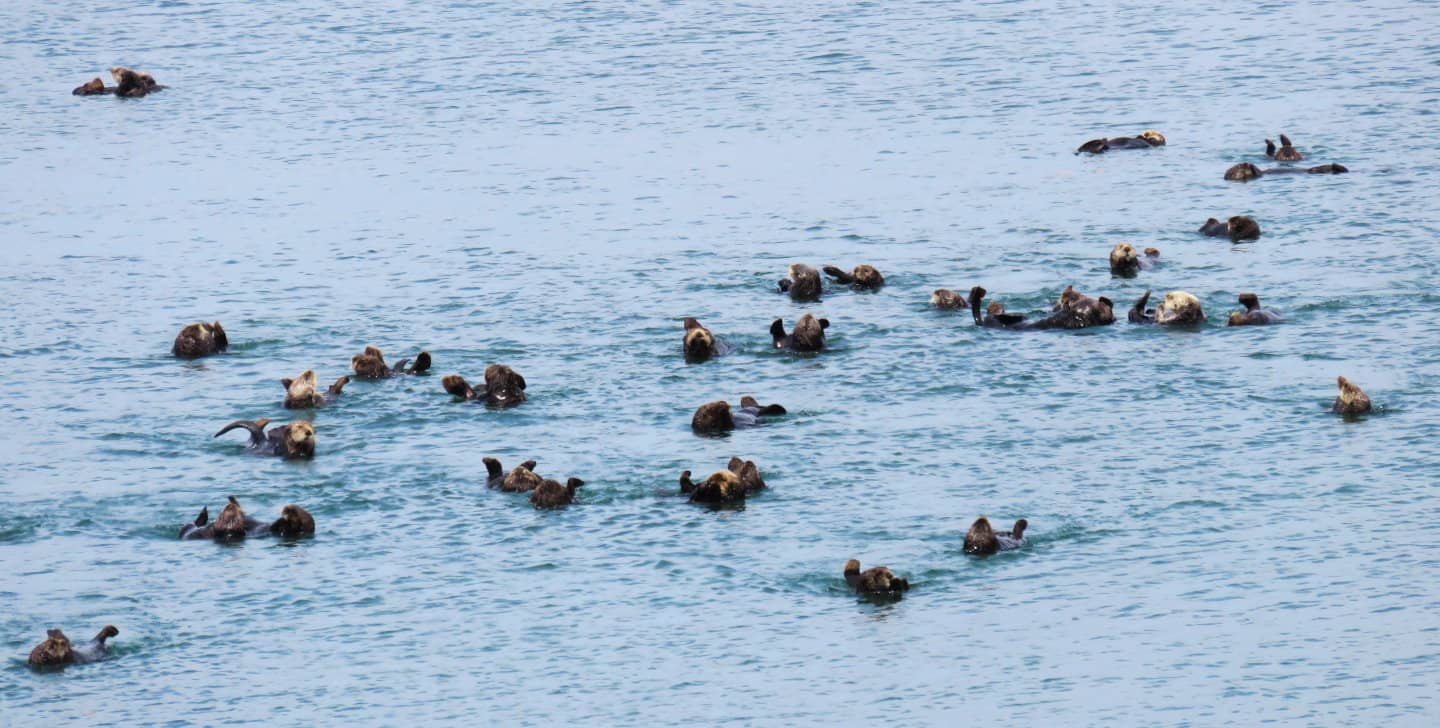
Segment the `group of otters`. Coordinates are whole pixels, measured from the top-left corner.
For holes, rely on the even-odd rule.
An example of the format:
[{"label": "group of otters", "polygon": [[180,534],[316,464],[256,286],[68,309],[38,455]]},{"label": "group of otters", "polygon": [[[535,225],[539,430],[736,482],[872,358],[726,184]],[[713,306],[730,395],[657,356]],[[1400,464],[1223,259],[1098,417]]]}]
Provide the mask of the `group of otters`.
[{"label": "group of otters", "polygon": [[[975,285],[966,297],[946,288],[933,291],[930,304],[939,309],[970,309],[977,326],[1014,330],[1079,329],[1114,323],[1112,302],[1104,296],[1091,298],[1067,286],[1046,317],[1032,319],[1006,311],[1002,303],[983,304],[987,290]],[[207,506],[178,532],[181,539],[230,540],[270,536],[301,537],[315,533],[315,520],[302,506],[284,505],[279,519],[268,523],[249,517],[233,495],[212,523]],[[507,492],[528,492],[535,508],[551,508],[571,504],[584,481],[571,476],[564,484],[537,475],[533,459],[506,472],[497,459],[486,456],[487,486]],[[766,487],[757,464],[734,456],[725,468],[696,483],[687,469],[680,476],[680,492],[695,502],[720,504],[736,502]],[[249,434],[248,448],[259,454],[289,458],[310,458],[315,452],[315,427],[301,420],[268,429],[269,419],[230,422],[215,437],[241,428]],[[505,364],[489,364],[479,390],[457,374],[443,377],[442,387],[457,398],[506,408],[525,402],[526,379]],[[32,650],[28,662],[35,669],[51,669],[100,660],[107,653],[106,640],[119,634],[115,626],[107,625],[89,642],[74,645],[58,628],[47,631],[47,639]],[[735,410],[725,400],[703,404],[692,416],[692,429],[699,434],[715,433],[762,424],[766,418],[786,414],[781,404],[762,405],[746,395]],[[1193,327],[1206,319],[1197,297],[1184,291],[1170,291],[1155,308],[1147,308],[1151,293],[1148,289],[1127,313],[1131,323]],[[893,597],[909,590],[909,582],[883,565],[862,570],[859,560],[849,559],[842,570],[850,589],[868,596]],[[805,313],[788,333],[780,319],[770,326],[774,349],[798,352],[822,351],[830,321]],[[986,555],[1021,547],[1028,522],[1021,518],[1007,531],[996,531],[984,516],[970,526],[963,543],[964,553]],[[356,377],[374,380],[427,373],[432,363],[428,351],[390,367],[377,347],[368,347],[350,361]],[[172,353],[180,358],[196,358],[227,351],[228,338],[220,322],[187,324],[175,338]],[[283,379],[286,409],[317,408],[339,396],[351,377],[343,375],[322,392],[312,369],[293,379]],[[115,87],[106,87],[98,78],[74,90],[75,95],[111,94],[134,98],[163,89],[147,74],[114,67]],[[694,318],[685,318],[682,351],[688,362],[700,362],[733,350]],[[1109,254],[1112,274],[1130,278],[1159,264],[1159,251],[1120,242]],[[817,301],[824,290],[819,272],[810,265],[792,264],[778,288],[797,301]],[[1224,223],[1210,217],[1198,232],[1239,241],[1258,238],[1260,226],[1249,216],[1233,216]],[[1112,150],[1149,148],[1166,144],[1159,132],[1147,131],[1138,136],[1091,140],[1076,152],[1099,154]],[[883,275],[871,265],[859,265],[848,273],[831,265],[822,268],[830,278],[853,289],[875,291],[884,285]],[[1264,170],[1243,162],[1226,170],[1225,179],[1244,181],[1271,174],[1348,172],[1338,163],[1308,168],[1282,166]],[[1257,295],[1245,292],[1238,297],[1245,310],[1231,313],[1227,325],[1267,325],[1282,321],[1276,312],[1261,307]],[[1365,392],[1342,376],[1332,410],[1348,416],[1370,412],[1371,403]],[[1267,157],[1286,163],[1304,158],[1283,133],[1280,148],[1267,138]]]}]

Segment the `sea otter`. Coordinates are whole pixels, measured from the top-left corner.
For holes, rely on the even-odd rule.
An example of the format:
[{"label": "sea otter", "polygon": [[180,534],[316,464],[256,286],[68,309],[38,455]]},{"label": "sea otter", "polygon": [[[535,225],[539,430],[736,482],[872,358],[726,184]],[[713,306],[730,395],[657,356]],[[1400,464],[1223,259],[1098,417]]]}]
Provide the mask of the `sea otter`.
[{"label": "sea otter", "polygon": [[1018,519],[1008,533],[996,533],[986,517],[980,517],[970,527],[964,539],[963,552],[968,554],[987,555],[1003,550],[1019,548],[1023,543],[1023,534],[1028,525],[1028,520]]},{"label": "sea otter", "polygon": [[292,538],[313,534],[315,530],[314,517],[299,505],[290,504],[283,507],[280,518],[273,522],[266,523],[245,514],[235,497],[229,495],[228,502],[214,523],[208,523],[208,506],[204,507],[193,522],[182,526],[178,537],[183,540],[236,540],[269,536]]},{"label": "sea otter", "polygon": [[488,457],[481,459],[487,469],[487,487],[509,492],[528,492],[533,490],[541,484],[544,480],[533,470],[536,465],[536,461],[528,460],[507,473],[503,469],[499,461],[495,458]]},{"label": "sea otter", "polygon": [[1257,222],[1249,216],[1238,215],[1230,217],[1227,221],[1222,222],[1214,218],[1208,218],[1198,231],[1208,236],[1217,237],[1227,236],[1234,242],[1258,238],[1261,234],[1261,229]]},{"label": "sea otter", "polygon": [[848,585],[860,595],[897,596],[909,589],[908,580],[895,576],[891,570],[884,566],[873,567],[862,572],[859,560],[851,559],[844,564],[844,575]]},{"label": "sea otter", "polygon": [[442,385],[447,392],[469,402],[483,400],[485,404],[494,407],[507,407],[517,405],[527,400],[524,391],[527,386],[525,379],[508,366],[501,364],[492,364],[487,366],[484,372],[484,392],[478,392],[469,385],[461,375],[447,375],[442,380]]},{"label": "sea otter", "polygon": [[1263,170],[1250,163],[1239,163],[1231,167],[1225,172],[1224,179],[1232,181],[1247,181],[1264,176],[1270,176],[1280,174],[1333,174],[1348,173],[1348,168],[1340,164],[1328,164],[1315,166],[1307,168],[1286,166],[1273,167]]},{"label": "sea otter", "polygon": [[403,374],[419,375],[425,373],[431,367],[431,355],[426,351],[421,351],[415,358],[413,366],[408,358],[391,367],[386,365],[381,351],[377,347],[367,346],[363,353],[352,357],[352,368],[358,378],[371,380],[388,378]]},{"label": "sea otter", "polygon": [[714,356],[724,355],[729,352],[729,347],[715,338],[711,331],[693,318],[685,318],[684,323],[685,332],[682,347],[686,361],[694,363],[702,362]]},{"label": "sea otter", "polygon": [[263,429],[271,421],[265,417],[254,421],[237,420],[225,426],[212,437],[218,437],[240,427],[249,432],[250,438],[247,447],[258,454],[281,457],[287,459],[308,458],[313,457],[315,449],[315,433],[312,424],[302,421],[293,421],[289,424],[273,428],[267,432]]},{"label": "sea otter", "polygon": [[184,358],[198,358],[228,350],[228,338],[219,321],[208,324],[198,322],[184,326],[175,339],[172,348],[172,355]]},{"label": "sea otter", "polygon": [[1293,146],[1289,138],[1285,134],[1280,134],[1281,146],[1277,149],[1273,141],[1269,139],[1265,139],[1266,149],[1266,156],[1277,161],[1298,161],[1303,160],[1304,156]]},{"label": "sea otter", "polygon": [[101,79],[97,77],[86,83],[72,90],[72,95],[83,96],[113,94],[115,90],[114,87],[106,87]]},{"label": "sea otter", "polygon": [[945,310],[952,310],[969,308],[965,297],[950,289],[937,289],[933,291],[930,301],[930,305],[935,308]]},{"label": "sea otter", "polygon": [[153,77],[148,74],[134,71],[123,67],[116,67],[109,70],[116,83],[113,91],[115,95],[122,97],[142,97],[150,93],[164,89],[165,87],[156,83]]},{"label": "sea otter", "polygon": [[825,347],[825,331],[830,325],[829,319],[817,319],[809,313],[804,313],[796,323],[791,333],[787,335],[781,319],[775,319],[770,328],[774,348],[800,352],[817,352]]},{"label": "sea otter", "polygon": [[793,300],[802,301],[814,301],[819,299],[822,291],[821,279],[817,270],[807,264],[795,263],[788,266],[788,277],[779,281],[778,286],[780,291],[788,293]]},{"label": "sea otter", "polygon": [[760,418],[787,414],[786,409],[779,404],[772,404],[761,407],[752,396],[743,396],[739,410],[733,412],[726,401],[717,401],[706,403],[698,408],[692,418],[692,429],[697,433],[715,433],[757,426],[764,421]]},{"label": "sea otter", "polygon": [[1150,247],[1144,248],[1143,257],[1137,254],[1134,246],[1129,243],[1119,243],[1111,250],[1109,255],[1110,269],[1113,275],[1124,277],[1134,277],[1142,270],[1151,270],[1160,263],[1159,252],[1156,248]]},{"label": "sea otter", "polygon": [[577,490],[585,484],[578,478],[570,477],[564,486],[555,480],[545,479],[531,492],[530,503],[536,508],[554,508],[572,504]]},{"label": "sea otter", "polygon": [[1166,141],[1163,135],[1157,131],[1151,130],[1146,130],[1136,137],[1099,138],[1088,141],[1080,146],[1076,153],[1100,154],[1109,150],[1132,149],[1146,149],[1165,145]]},{"label": "sea otter", "polygon": [[884,278],[876,268],[867,264],[862,264],[855,267],[850,274],[834,266],[824,266],[823,271],[839,283],[847,285],[857,290],[877,290],[884,285]]},{"label": "sea otter", "polygon": [[1284,320],[1276,311],[1261,308],[1256,293],[1241,293],[1238,298],[1239,302],[1246,308],[1244,312],[1231,312],[1226,326],[1255,325],[1265,325],[1278,323]]},{"label": "sea otter", "polygon": [[987,307],[983,306],[983,297],[988,293],[983,287],[977,286],[970,291],[969,302],[976,326],[1022,330],[1077,329],[1113,324],[1113,301],[1105,297],[1092,298],[1074,290],[1072,286],[1067,286],[1053,308],[1054,313],[1041,319],[1027,320],[1023,315],[1006,313],[1003,304],[993,303]]},{"label": "sea otter", "polygon": [[690,495],[690,502],[725,503],[738,501],[765,488],[765,484],[754,461],[743,461],[737,457],[731,457],[726,470],[713,472],[705,481],[698,484],[691,481],[691,470],[684,470],[679,478],[681,494]]},{"label": "sea otter", "polygon": [[59,669],[72,664],[86,664],[104,659],[108,654],[107,639],[118,635],[118,629],[112,625],[105,625],[92,641],[77,645],[72,644],[60,629],[47,629],[47,639],[32,649],[28,659],[29,668],[39,670],[50,670]]},{"label": "sea otter", "polygon": [[342,392],[343,388],[351,379],[347,376],[340,377],[323,393],[317,391],[317,376],[313,370],[307,370],[294,379],[282,379],[281,384],[287,389],[283,405],[286,409],[302,409],[323,407],[338,397]]},{"label": "sea otter", "polygon": [[1196,296],[1184,291],[1171,291],[1166,294],[1161,304],[1155,309],[1146,309],[1151,292],[1147,290],[1137,301],[1128,314],[1129,321],[1133,323],[1184,326],[1182,325],[1196,325],[1204,321],[1205,317],[1200,302]]},{"label": "sea otter", "polygon": [[1372,406],[1369,397],[1357,386],[1342,376],[1338,376],[1337,381],[1339,389],[1339,394],[1332,405],[1332,412],[1350,416],[1371,412]]}]

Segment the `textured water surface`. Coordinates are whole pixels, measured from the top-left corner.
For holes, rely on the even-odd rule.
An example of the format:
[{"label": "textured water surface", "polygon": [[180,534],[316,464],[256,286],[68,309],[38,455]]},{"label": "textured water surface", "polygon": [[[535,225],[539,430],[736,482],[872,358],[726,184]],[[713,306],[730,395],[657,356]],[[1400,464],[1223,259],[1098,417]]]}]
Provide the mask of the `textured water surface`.
[{"label": "textured water surface", "polygon": [[[1030,723],[1433,725],[1440,713],[1440,539],[1437,535],[1437,173],[1436,7],[1422,3],[1227,4],[879,3],[839,4],[282,2],[20,3],[0,6],[0,58],[8,69],[0,165],[0,354],[6,429],[0,451],[0,723],[432,722],[648,724],[1016,721]],[[1025,334],[974,328],[966,313],[929,310],[930,290],[981,285],[1016,311],[1041,311],[1067,283],[1126,307],[1146,288],[1195,292],[1211,315],[1196,332],[1130,326]],[[298,502],[319,521],[314,539],[221,545],[174,540],[177,527],[230,494],[261,519]],[[393,361],[427,348],[437,362],[430,376],[353,383],[331,408],[289,413],[278,380],[311,368],[329,382],[372,343]],[[718,470],[732,454],[757,461],[772,488],[740,508],[712,510],[676,498],[678,472]],[[483,486],[485,456],[587,481],[577,506],[547,513]],[[313,420],[320,453],[304,464],[247,456],[237,435],[209,437],[229,420]],[[876,294],[837,290],[808,305],[773,293],[788,262],[878,266],[889,284]],[[120,627],[112,661],[36,676],[23,661],[50,626],[84,639],[109,622]],[[530,402],[505,412],[453,401],[439,386],[446,372],[477,380],[488,362],[508,362],[528,379]],[[1342,162],[1352,174],[1222,182],[1230,163],[1263,160],[1263,139],[1284,132],[1317,163]],[[688,430],[696,405],[749,394],[791,410],[771,424],[708,439]],[[848,595],[839,571],[847,558],[891,566],[916,584],[903,601],[877,604]],[[147,71],[172,88],[143,100],[70,97],[69,89],[119,63]],[[961,554],[962,532],[980,514],[1032,524],[1027,547],[982,560]],[[830,318],[830,350],[813,357],[770,352],[767,325],[807,312]],[[218,318],[230,333],[230,353],[188,363],[167,353],[184,323]],[[697,366],[679,356],[683,317],[694,315],[739,351]],[[1129,281],[1110,277],[1105,254],[1120,240],[1161,248],[1165,266]],[[1074,157],[1080,142],[1152,128],[1169,137],[1163,149]],[[1225,329],[1238,292],[1253,291],[1288,318],[1281,327]],[[1245,213],[1259,219],[1264,237],[1239,245],[1193,232],[1205,218]],[[1353,422],[1327,414],[1339,374],[1367,389],[1379,411]]]}]

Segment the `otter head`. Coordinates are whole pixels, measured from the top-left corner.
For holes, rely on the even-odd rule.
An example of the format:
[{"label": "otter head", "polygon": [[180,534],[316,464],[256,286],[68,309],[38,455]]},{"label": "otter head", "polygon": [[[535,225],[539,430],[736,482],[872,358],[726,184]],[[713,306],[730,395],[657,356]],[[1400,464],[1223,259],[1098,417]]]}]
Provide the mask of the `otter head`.
[{"label": "otter head", "polygon": [[963,547],[964,553],[985,554],[993,553],[998,550],[999,544],[988,518],[980,517],[971,525],[964,539]]},{"label": "otter head", "polygon": [[864,288],[877,289],[884,285],[884,279],[880,272],[872,266],[867,264],[860,264],[854,270],[852,276],[854,280],[854,285]]},{"label": "otter head", "polygon": [[858,575],[860,572],[860,562],[856,559],[848,559],[843,568],[843,573],[848,576],[851,575]]},{"label": "otter head", "polygon": [[792,298],[804,300],[818,298],[821,293],[821,284],[819,272],[811,266],[800,263],[789,264],[787,270],[789,278],[781,284],[781,289],[789,293]]},{"label": "otter head", "polygon": [[702,405],[697,409],[692,418],[692,429],[697,432],[702,433],[720,432],[734,429],[734,421],[728,401],[714,401]]},{"label": "otter head", "polygon": [[105,93],[105,88],[103,82],[100,78],[95,78],[72,91],[72,95],[93,95]]},{"label": "otter head", "polygon": [[315,530],[315,523],[312,515],[298,505],[291,504],[283,507],[280,519],[271,525],[271,532],[278,535],[290,537],[309,534],[313,534]]},{"label": "otter head", "polygon": [[282,380],[282,384],[286,387],[287,391],[284,406],[288,408],[308,408],[318,406],[321,400],[316,391],[317,376],[313,370],[306,370],[293,380]]},{"label": "otter head", "polygon": [[745,490],[739,477],[729,470],[715,471],[702,483],[695,487],[691,495],[691,500],[698,501],[730,501],[744,497]]},{"label": "otter head", "polygon": [[235,498],[230,496],[226,505],[211,527],[215,538],[219,539],[242,538],[246,535],[245,518],[243,511]]},{"label": "otter head", "polygon": [[1253,164],[1247,162],[1233,165],[1225,172],[1224,179],[1232,181],[1246,181],[1258,178],[1263,174],[1260,169]]},{"label": "otter head", "polygon": [[1146,142],[1152,146],[1162,146],[1166,145],[1166,139],[1161,133],[1155,130],[1145,130],[1137,137]]},{"label": "otter head", "polygon": [[1241,293],[1238,298],[1239,303],[1245,307],[1247,311],[1252,311],[1259,308],[1258,296],[1253,293]]},{"label": "otter head", "polygon": [[120,83],[125,79],[127,75],[133,76],[134,72],[130,69],[123,67],[113,67],[108,70],[116,83]]},{"label": "otter head", "polygon": [[986,306],[986,313],[991,316],[998,316],[1004,314],[1006,310],[1004,304],[999,302],[992,302]]},{"label": "otter head", "polygon": [[1228,219],[1227,225],[1228,233],[1232,241],[1258,238],[1261,233],[1258,223],[1252,218],[1248,216],[1233,216]]},{"label": "otter head", "polygon": [[968,305],[964,298],[954,291],[947,289],[936,289],[932,294],[930,304],[934,307],[942,309],[961,309],[968,308]]},{"label": "otter head", "polygon": [[1163,300],[1155,310],[1155,324],[1177,325],[1198,324],[1205,319],[1199,299],[1190,293],[1183,291],[1171,291],[1166,294]]},{"label": "otter head", "polygon": [[1086,300],[1087,297],[1074,289],[1072,285],[1067,285],[1058,298],[1052,309],[1056,311],[1070,309]]},{"label": "otter head", "polygon": [[70,641],[60,629],[49,629],[47,633],[47,639],[35,648],[29,656],[29,666],[38,668],[54,667],[68,664],[73,661],[74,657]]},{"label": "otter head", "polygon": [[1338,376],[1337,381],[1339,394],[1332,408],[1334,411],[1346,414],[1361,414],[1371,410],[1371,402],[1368,396],[1359,387],[1342,376]]},{"label": "otter head", "polygon": [[491,364],[486,367],[484,374],[485,387],[488,401],[492,404],[499,406],[507,406],[524,402],[526,398],[524,392],[527,386],[524,378],[508,366],[501,364]]},{"label": "otter head", "polygon": [[1120,243],[1113,247],[1110,253],[1109,260],[1112,274],[1129,277],[1139,272],[1140,264],[1134,246],[1128,243]]},{"label": "otter head", "polygon": [[313,457],[315,448],[315,432],[312,423],[301,421],[293,421],[286,427],[285,440],[286,457],[294,458],[305,457]]},{"label": "otter head", "polygon": [[710,331],[703,326],[695,318],[686,318],[684,322],[685,332],[683,343],[683,350],[688,360],[699,361],[708,358],[715,352],[715,340]]},{"label": "otter head", "polygon": [[363,353],[352,357],[352,367],[358,377],[371,379],[382,378],[389,373],[380,350],[374,347],[367,347]]}]

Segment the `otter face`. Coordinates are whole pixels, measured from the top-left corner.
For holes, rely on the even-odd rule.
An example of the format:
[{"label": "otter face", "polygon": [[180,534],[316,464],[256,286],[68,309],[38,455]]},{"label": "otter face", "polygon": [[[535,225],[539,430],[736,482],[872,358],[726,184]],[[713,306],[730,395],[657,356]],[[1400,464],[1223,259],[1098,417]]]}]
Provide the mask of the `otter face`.
[{"label": "otter face", "polygon": [[1155,311],[1155,323],[1165,325],[1178,325],[1197,324],[1203,321],[1205,317],[1199,300],[1192,294],[1182,291],[1171,291],[1166,294],[1164,299]]},{"label": "otter face", "polygon": [[1260,227],[1254,219],[1248,216],[1233,216],[1228,219],[1226,227],[1231,240],[1235,241],[1258,238],[1261,234]]},{"label": "otter face", "polygon": [[103,81],[99,78],[95,78],[73,90],[71,94],[82,96],[103,94],[107,91],[104,86]]},{"label": "otter face", "polygon": [[315,433],[312,423],[301,421],[290,422],[286,429],[286,456],[291,458],[300,457],[313,457],[315,446]]},{"label": "otter face", "polygon": [[488,404],[499,406],[509,406],[521,403],[526,400],[524,392],[527,386],[524,378],[508,366],[500,364],[491,364],[486,367],[484,378]]},{"label": "otter face", "polygon": [[988,519],[980,516],[972,525],[964,538],[963,549],[964,553],[979,554],[987,554],[994,553],[999,550],[999,542]]},{"label": "otter face", "polygon": [[998,316],[1004,314],[1006,309],[1003,303],[997,302],[992,302],[986,306],[986,313],[991,316]]},{"label": "otter face", "polygon": [[1332,406],[1332,410],[1338,413],[1349,415],[1355,415],[1369,412],[1372,408],[1370,399],[1359,387],[1342,376],[1338,376],[1337,381],[1339,395]]},{"label": "otter face", "polygon": [[945,289],[936,289],[932,294],[930,301],[930,305],[936,308],[949,310],[969,308],[964,298],[953,290]]},{"label": "otter face", "polygon": [[734,429],[734,422],[730,407],[726,401],[714,401],[702,405],[697,409],[692,418],[692,430],[698,433],[711,433],[727,431]]},{"label": "otter face", "polygon": [[843,568],[843,573],[847,575],[858,575],[860,571],[860,562],[856,559],[848,559]]},{"label": "otter face", "polygon": [[697,485],[691,494],[690,501],[695,502],[727,502],[742,499],[745,495],[745,490],[739,476],[727,470],[713,472],[704,482]]},{"label": "otter face", "polygon": [[33,668],[53,668],[69,664],[74,661],[74,654],[70,642],[60,629],[49,629],[47,633],[47,639],[35,647],[30,654],[28,660],[29,666]]},{"label": "otter face", "polygon": [[683,342],[683,348],[686,358],[691,361],[702,361],[707,359],[715,353],[715,340],[711,332],[699,323],[697,319],[687,318],[684,323],[686,331]]},{"label": "otter face", "polygon": [[1128,277],[1134,275],[1139,271],[1140,265],[1134,246],[1128,243],[1120,243],[1112,248],[1109,259],[1112,274]]},{"label": "otter face", "polygon": [[373,347],[367,347],[365,353],[352,357],[352,367],[358,377],[369,379],[379,379],[385,377],[390,373],[379,350]]},{"label": "otter face", "polygon": [[315,530],[315,523],[312,515],[298,505],[289,504],[283,507],[280,519],[270,526],[272,533],[284,536],[295,536],[313,534]]},{"label": "otter face", "polygon": [[244,538],[246,530],[243,511],[235,499],[231,496],[228,503],[214,523],[212,528],[215,539],[223,539]]},{"label": "otter face", "polygon": [[286,385],[287,393],[284,405],[287,408],[309,408],[318,406],[320,399],[317,395],[316,390],[317,377],[313,370],[306,370],[295,379],[282,383]]},{"label": "otter face", "polygon": [[877,289],[883,286],[884,282],[884,278],[876,268],[867,264],[861,264],[854,269],[852,276],[854,280],[854,285],[861,288]]},{"label": "otter face", "polygon": [[1160,132],[1153,130],[1146,130],[1137,137],[1154,146],[1162,146],[1166,145],[1166,139]]},{"label": "otter face", "polygon": [[118,83],[122,81],[126,74],[133,74],[134,72],[127,68],[123,67],[111,67],[109,70],[113,80]]},{"label": "otter face", "polygon": [[782,285],[782,289],[789,293],[793,300],[809,300],[818,299],[821,294],[821,281],[819,273],[816,269],[806,264],[796,263],[788,265],[788,279]]},{"label": "otter face", "polygon": [[1231,181],[1247,181],[1261,177],[1261,170],[1253,164],[1248,162],[1234,165],[1225,172],[1224,179]]}]

